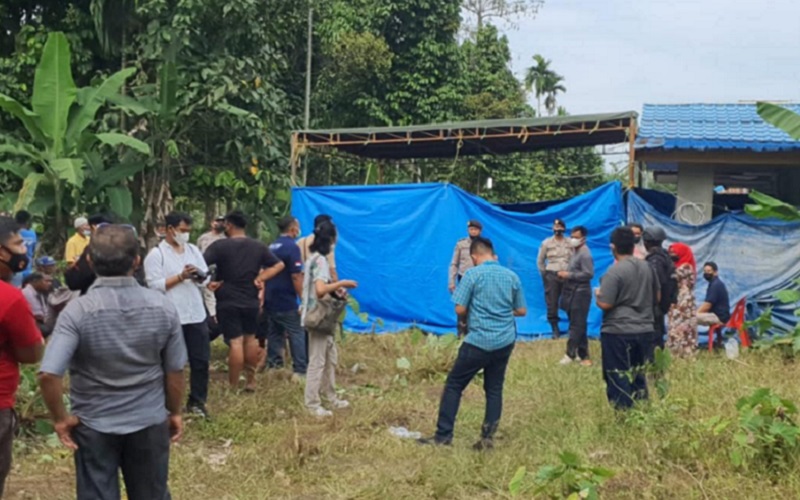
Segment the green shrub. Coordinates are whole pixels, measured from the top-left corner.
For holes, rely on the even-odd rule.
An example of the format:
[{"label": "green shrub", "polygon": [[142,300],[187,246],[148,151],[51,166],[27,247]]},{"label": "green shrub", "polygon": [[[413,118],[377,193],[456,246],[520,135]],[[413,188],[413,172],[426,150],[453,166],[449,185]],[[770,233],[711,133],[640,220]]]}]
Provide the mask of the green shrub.
[{"label": "green shrub", "polygon": [[760,388],[751,395],[740,399],[736,405],[739,413],[736,430],[733,437],[734,445],[730,455],[732,463],[738,467],[754,467],[771,472],[783,472],[796,463],[796,455],[800,449],[800,429],[791,417],[797,413],[797,408],[792,402],[777,395],[767,388]]}]

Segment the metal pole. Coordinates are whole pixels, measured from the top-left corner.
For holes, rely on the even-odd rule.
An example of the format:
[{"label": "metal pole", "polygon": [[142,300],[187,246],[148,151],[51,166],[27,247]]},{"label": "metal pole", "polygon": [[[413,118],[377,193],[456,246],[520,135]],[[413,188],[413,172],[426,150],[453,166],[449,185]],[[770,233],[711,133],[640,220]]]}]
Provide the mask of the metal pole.
[{"label": "metal pole", "polygon": [[[310,124],[310,107],[311,89],[312,67],[313,35],[313,9],[309,1],[307,35],[307,50],[306,73],[304,121],[304,129],[308,131]],[[307,179],[307,162],[303,161],[303,183],[305,186]]]}]

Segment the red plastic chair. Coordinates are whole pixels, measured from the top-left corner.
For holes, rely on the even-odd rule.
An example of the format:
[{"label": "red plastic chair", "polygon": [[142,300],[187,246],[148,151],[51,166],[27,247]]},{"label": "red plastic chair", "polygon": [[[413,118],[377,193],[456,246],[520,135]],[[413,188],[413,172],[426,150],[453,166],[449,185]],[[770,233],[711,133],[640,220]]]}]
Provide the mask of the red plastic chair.
[{"label": "red plastic chair", "polygon": [[746,296],[736,303],[736,305],[727,324],[718,324],[710,327],[708,333],[708,350],[712,352],[714,335],[718,330],[722,328],[738,330],[741,342],[743,347],[748,348],[752,345],[745,325]]}]

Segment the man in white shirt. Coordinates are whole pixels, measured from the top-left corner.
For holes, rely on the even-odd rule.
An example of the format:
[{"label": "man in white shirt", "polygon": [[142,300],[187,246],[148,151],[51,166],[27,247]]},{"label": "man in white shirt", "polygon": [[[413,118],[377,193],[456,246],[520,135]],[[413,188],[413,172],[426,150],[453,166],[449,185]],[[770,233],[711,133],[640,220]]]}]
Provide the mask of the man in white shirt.
[{"label": "man in white shirt", "polygon": [[201,288],[207,280],[208,268],[201,252],[197,247],[189,242],[193,219],[186,213],[172,212],[165,217],[165,239],[150,252],[146,258],[144,264],[148,287],[165,293],[175,306],[179,314],[188,355],[190,370],[190,389],[186,411],[204,418],[209,418],[206,408],[209,374],[210,344],[205,310]]}]

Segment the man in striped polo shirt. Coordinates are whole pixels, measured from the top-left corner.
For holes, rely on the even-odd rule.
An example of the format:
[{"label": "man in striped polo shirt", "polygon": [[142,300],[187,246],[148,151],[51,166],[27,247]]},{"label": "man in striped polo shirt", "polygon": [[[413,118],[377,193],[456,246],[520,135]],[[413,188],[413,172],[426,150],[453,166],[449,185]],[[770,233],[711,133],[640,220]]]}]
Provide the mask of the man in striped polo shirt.
[{"label": "man in striped polo shirt", "polygon": [[468,332],[446,381],[440,405],[436,435],[418,440],[422,444],[451,444],[456,417],[463,391],[478,372],[484,369],[484,388],[486,396],[486,410],[480,440],[473,447],[478,450],[492,448],[494,435],[498,427],[502,411],[502,399],[505,373],[516,338],[515,316],[525,316],[527,312],[525,299],[519,277],[496,262],[492,242],[482,237],[474,237],[470,247],[470,254],[475,266],[466,272],[453,295],[456,313],[468,316]]}]

